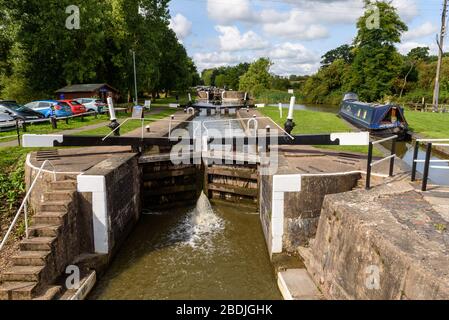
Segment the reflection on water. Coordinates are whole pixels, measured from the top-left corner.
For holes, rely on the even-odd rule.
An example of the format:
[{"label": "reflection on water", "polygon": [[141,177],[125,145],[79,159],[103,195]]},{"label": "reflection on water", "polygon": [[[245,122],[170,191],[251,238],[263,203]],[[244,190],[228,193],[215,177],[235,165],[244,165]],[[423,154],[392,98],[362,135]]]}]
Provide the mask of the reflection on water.
[{"label": "reflection on water", "polygon": [[199,200],[196,208],[187,208],[156,214],[144,215],[134,231],[119,252],[105,275],[99,282],[90,297],[92,299],[281,299],[265,243],[258,215],[243,215],[241,210],[229,207],[211,206],[204,194]]}]

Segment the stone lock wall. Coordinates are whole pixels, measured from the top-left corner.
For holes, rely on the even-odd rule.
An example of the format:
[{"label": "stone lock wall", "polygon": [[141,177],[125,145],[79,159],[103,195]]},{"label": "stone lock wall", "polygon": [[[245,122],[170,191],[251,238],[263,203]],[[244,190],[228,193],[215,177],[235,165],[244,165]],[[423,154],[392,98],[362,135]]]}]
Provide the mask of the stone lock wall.
[{"label": "stone lock wall", "polygon": [[267,244],[270,254],[285,252],[295,252],[299,246],[307,245],[315,236],[318,224],[320,218],[323,201],[326,195],[349,191],[357,186],[358,181],[362,176],[358,173],[351,174],[319,175],[288,175],[260,176],[260,217]]},{"label": "stone lock wall", "polygon": [[94,250],[97,253],[107,254],[111,256],[117,251],[120,245],[132,229],[140,217],[141,205],[142,173],[138,163],[138,156],[132,153],[115,156],[101,162],[78,177],[78,186],[81,190],[80,196],[82,200],[82,210],[92,217],[92,223]]},{"label": "stone lock wall", "polygon": [[286,251],[295,251],[298,246],[308,244],[309,240],[315,237],[324,199],[326,195],[350,191],[356,186],[358,181],[362,176],[358,173],[354,174],[340,175],[306,176],[302,176],[301,180],[301,192],[289,192],[285,194],[284,225],[284,229],[283,246]]}]

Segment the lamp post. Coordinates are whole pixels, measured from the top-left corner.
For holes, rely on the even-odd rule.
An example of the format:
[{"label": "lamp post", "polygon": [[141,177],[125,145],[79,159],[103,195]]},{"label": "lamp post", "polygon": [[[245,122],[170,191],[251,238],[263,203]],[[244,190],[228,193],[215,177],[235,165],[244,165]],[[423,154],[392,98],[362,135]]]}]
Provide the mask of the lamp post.
[{"label": "lamp post", "polygon": [[133,50],[131,50],[133,55],[133,62],[134,74],[134,78],[135,96],[135,105],[138,105],[138,98],[137,81],[136,68],[136,64],[135,51]]}]

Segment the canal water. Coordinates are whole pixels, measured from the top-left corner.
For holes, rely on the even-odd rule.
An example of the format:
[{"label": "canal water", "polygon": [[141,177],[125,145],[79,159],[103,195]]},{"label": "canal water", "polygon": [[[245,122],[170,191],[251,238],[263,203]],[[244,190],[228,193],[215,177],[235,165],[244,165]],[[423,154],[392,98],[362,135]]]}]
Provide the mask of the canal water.
[{"label": "canal water", "polygon": [[143,215],[139,223],[114,260],[107,272],[90,295],[90,299],[185,299],[189,300],[204,299],[264,299],[273,300],[282,298],[277,288],[275,275],[267,251],[258,215],[252,214],[230,206],[211,206],[207,197],[203,194],[194,208],[187,208],[158,213],[152,212]]},{"label": "canal water", "polygon": [[[268,253],[259,217],[255,212],[231,206],[211,205],[206,195],[202,194],[195,207],[175,209],[162,212],[144,212],[137,226],[118,253],[113,262],[90,295],[89,299],[171,299],[185,299],[189,300],[210,299],[252,300],[256,299],[277,300],[282,298],[277,286],[277,281]],[[212,132],[226,133],[231,129],[233,135],[245,135],[234,115],[208,115],[204,114],[195,118],[196,123],[187,125],[190,136],[206,135],[206,128]]]},{"label": "canal water", "polygon": [[[405,163],[411,167],[413,162],[413,146],[411,143],[403,142],[398,142],[396,152],[399,158],[401,158]],[[439,169],[431,168],[430,170],[429,177],[432,182],[439,185],[449,185],[449,170],[443,169]],[[338,114],[339,110],[339,106],[327,105],[307,105],[297,104],[295,106],[295,110],[305,110]],[[418,159],[425,159],[425,151],[422,147],[419,151]],[[424,163],[418,163],[417,167],[417,171],[422,174],[424,170]],[[431,160],[437,160],[446,159],[448,158],[438,156],[438,154],[434,154]],[[449,166],[449,163],[438,163],[437,166],[445,167]],[[389,149],[391,148],[391,144],[386,142],[383,146]],[[283,104],[283,108],[287,109],[289,108],[289,104]],[[271,105],[276,107],[279,105]],[[284,112],[284,115],[288,114]]]}]

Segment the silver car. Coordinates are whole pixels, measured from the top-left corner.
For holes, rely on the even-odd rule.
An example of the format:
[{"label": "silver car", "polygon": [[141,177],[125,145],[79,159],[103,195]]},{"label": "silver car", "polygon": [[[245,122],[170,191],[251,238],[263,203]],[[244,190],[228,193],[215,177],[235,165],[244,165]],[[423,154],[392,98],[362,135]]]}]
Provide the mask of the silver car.
[{"label": "silver car", "polygon": [[0,132],[12,131],[16,129],[16,123],[14,119],[9,115],[5,113],[0,112]]},{"label": "silver car", "polygon": [[79,98],[74,100],[86,107],[87,112],[91,112],[104,113],[106,110],[106,104],[104,104],[101,100],[97,99],[89,98]]}]

